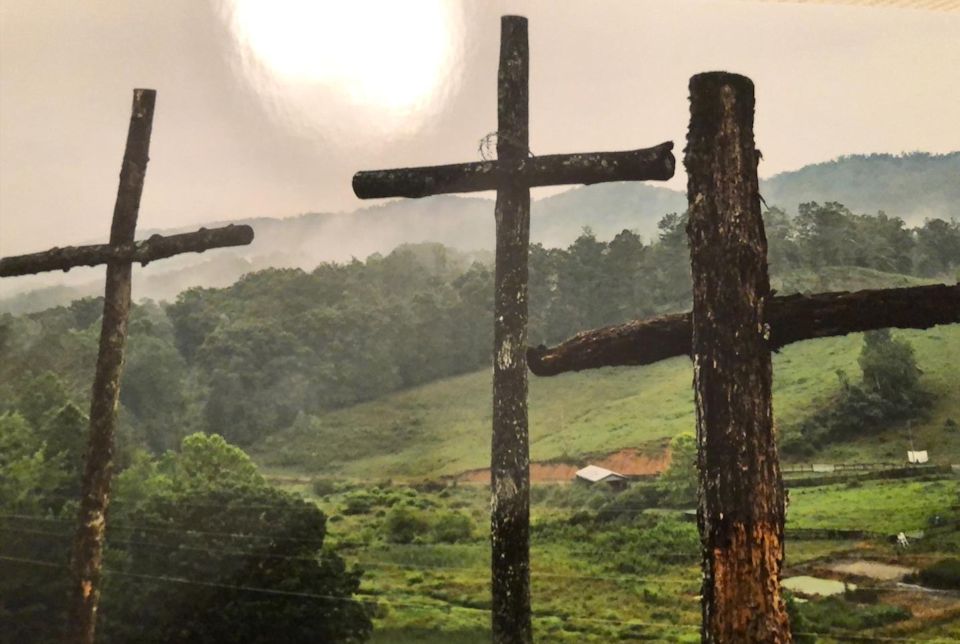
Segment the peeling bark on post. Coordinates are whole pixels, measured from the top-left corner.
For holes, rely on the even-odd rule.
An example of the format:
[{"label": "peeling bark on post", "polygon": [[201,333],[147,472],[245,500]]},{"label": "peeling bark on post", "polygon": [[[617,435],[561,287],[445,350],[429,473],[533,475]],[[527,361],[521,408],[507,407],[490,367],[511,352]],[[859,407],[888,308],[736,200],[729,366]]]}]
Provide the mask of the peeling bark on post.
[{"label": "peeling bark on post", "polygon": [[[101,583],[102,556],[105,528],[105,516],[109,502],[117,408],[131,293],[131,263],[124,261],[113,261],[108,263],[102,326],[96,372],[92,395],[89,438],[82,484],[78,525],[74,543],[67,632],[67,642],[93,644]],[[132,111],[110,237],[111,247],[133,244],[148,155],[156,91],[137,89],[134,94]]]},{"label": "peeling bark on post", "polygon": [[55,248],[44,252],[4,258],[0,259],[0,277],[19,276],[57,270],[67,271],[78,266],[92,266],[114,262],[130,263],[135,262],[145,266],[150,262],[189,252],[201,253],[214,248],[244,245],[251,243],[254,236],[253,229],[246,225],[229,225],[224,227],[212,229],[202,228],[195,232],[167,236],[155,235],[143,241],[117,246],[103,244],[74,247]]},{"label": "peeling bark on post", "polygon": [[693,277],[693,356],[700,480],[698,518],[703,552],[702,641],[711,643],[788,642],[792,641],[780,581],[783,556],[784,496],[772,421],[770,352],[765,339],[765,305],[769,295],[765,238],[759,204],[756,153],[753,134],[754,94],[752,81],[742,76],[720,72],[695,75],[690,82],[691,117],[684,163],[688,173],[689,234]]},{"label": "peeling bark on post", "polygon": [[[492,623],[493,641],[498,644],[531,642],[532,638],[530,606],[529,533],[529,470],[526,344],[528,261],[530,199],[528,188],[518,176],[503,175],[498,186],[496,206],[496,243],[492,459],[491,463]],[[498,159],[508,162],[524,158],[528,155],[528,43],[526,18],[505,15],[501,22],[501,43],[498,79]]]},{"label": "peeling bark on post", "polygon": [[[960,285],[927,285],[915,287],[812,294],[799,294],[772,298],[767,305],[766,321],[769,326],[768,347],[773,350],[798,341],[885,328],[926,329],[936,325],[960,323]],[[691,312],[633,321],[581,332],[556,346],[528,348],[527,359],[531,372],[538,376],[552,376],[568,372],[612,366],[634,366],[648,364],[673,357],[691,354]]]}]

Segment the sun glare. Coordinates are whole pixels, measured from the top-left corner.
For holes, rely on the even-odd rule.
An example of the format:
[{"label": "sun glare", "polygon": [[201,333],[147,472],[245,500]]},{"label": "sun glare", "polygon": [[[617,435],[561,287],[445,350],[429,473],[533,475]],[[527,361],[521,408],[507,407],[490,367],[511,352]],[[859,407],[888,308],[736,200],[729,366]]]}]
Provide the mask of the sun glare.
[{"label": "sun glare", "polygon": [[240,44],[280,83],[322,86],[348,96],[352,102],[383,110],[408,111],[430,97],[445,78],[454,54],[451,6],[442,0],[342,0],[334,2],[313,0],[232,0],[232,28]]}]

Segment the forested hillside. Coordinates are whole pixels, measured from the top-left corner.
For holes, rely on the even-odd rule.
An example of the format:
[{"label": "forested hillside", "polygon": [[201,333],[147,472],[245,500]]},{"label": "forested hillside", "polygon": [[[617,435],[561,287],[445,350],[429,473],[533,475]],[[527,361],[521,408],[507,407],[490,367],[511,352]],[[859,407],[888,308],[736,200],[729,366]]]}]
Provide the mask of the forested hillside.
[{"label": "forested hillside", "polygon": [[[250,246],[197,255],[185,255],[137,269],[134,297],[168,301],[191,286],[225,287],[245,273],[270,268],[299,268],[310,272],[321,262],[346,262],[375,253],[386,254],[404,243],[434,242],[482,257],[493,250],[492,200],[445,195],[423,199],[386,202],[345,213],[310,213],[283,219],[265,217],[244,221],[254,227],[257,236]],[[766,203],[792,215],[799,213],[799,204],[810,201],[843,203],[855,212],[876,215],[880,210],[913,226],[922,226],[925,219],[959,219],[960,151],[948,154],[855,155],[777,175],[761,182],[761,193]],[[685,211],[686,199],[684,192],[633,182],[578,187],[532,202],[531,239],[547,248],[565,248],[575,241],[586,224],[601,239],[611,239],[625,229],[637,233],[647,245],[659,237],[658,221],[664,213]],[[0,310],[15,313],[38,311],[83,297],[99,295],[103,284],[95,269],[77,269],[70,273],[6,280],[0,286]],[[145,230],[143,237],[159,231]]]},{"label": "forested hillside", "polygon": [[[291,425],[300,413],[314,414],[381,397],[388,393],[489,366],[492,277],[490,265],[435,243],[401,247],[389,254],[343,264],[324,263],[309,273],[298,269],[270,269],[250,274],[227,288],[186,290],[171,304],[144,303],[134,308],[121,403],[131,445],[146,444],[155,454],[178,444],[183,436],[197,430],[219,433],[243,446]],[[689,268],[683,215],[670,214],[660,219],[658,239],[651,245],[627,230],[604,242],[587,230],[570,247],[551,250],[535,244],[530,256],[530,344],[557,342],[582,329],[689,307]],[[895,217],[854,215],[841,205],[807,203],[795,219],[774,208],[766,212],[774,287],[785,292],[909,284],[919,279],[954,280],[960,263],[960,224],[934,220],[912,230]],[[64,382],[71,399],[84,408],[96,347],[100,301],[91,297],[36,314],[0,317],[0,348],[3,354],[0,400],[3,409],[14,410],[35,381],[51,372]]]},{"label": "forested hillside", "polygon": [[[255,271],[228,287],[186,290],[170,303],[143,302],[133,308],[121,399],[116,483],[106,557],[100,637],[109,642],[225,641],[363,641],[372,633],[383,642],[487,640],[486,496],[467,487],[417,492],[405,483],[459,474],[488,462],[492,274],[488,258],[425,242],[349,263],[323,263],[310,272],[292,268]],[[32,314],[0,314],[0,530],[6,575],[0,577],[0,631],[14,641],[56,641],[62,618],[66,563],[74,518],[102,300],[89,297]],[[908,439],[930,448],[937,462],[960,453],[956,365],[960,359],[960,326],[925,331],[830,338],[789,346],[775,357],[775,403],[782,448],[786,459],[901,460]],[[580,616],[595,614],[621,593],[604,580],[589,607],[552,575],[668,574],[685,586],[643,591],[658,602],[634,614],[659,623],[651,637],[672,639],[696,626],[689,602],[698,580],[695,528],[670,515],[639,515],[693,502],[690,460],[676,455],[672,473],[621,496],[567,487],[535,494],[536,557],[553,562],[543,574],[537,628],[559,641],[602,641],[633,636],[636,626],[557,623],[572,605]],[[556,342],[580,329],[689,307],[690,275],[683,215],[664,215],[653,244],[626,230],[604,239],[586,230],[567,248],[532,247],[530,264],[531,343]],[[852,289],[955,281],[960,267],[960,223],[932,220],[912,230],[896,217],[856,215],[837,203],[806,203],[794,218],[775,208],[765,212],[774,285],[780,292]],[[621,448],[645,450],[662,461],[667,443],[679,454],[694,423],[689,363],[681,358],[638,369],[608,369],[531,382],[531,450],[534,460],[571,461]],[[816,604],[806,619],[821,630],[843,615],[850,629],[907,621],[906,609]],[[835,526],[810,508],[847,493],[845,510],[831,514],[842,528],[865,521],[847,491],[818,490],[806,500],[798,495],[793,526]],[[955,497],[955,485],[919,484],[924,504],[908,518],[870,523],[883,530],[921,527]],[[901,488],[868,487],[862,502],[892,508],[916,500]],[[271,486],[263,473],[295,474],[309,500]],[[954,533],[942,529],[944,542],[931,548],[950,549]],[[456,580],[440,579],[437,565],[450,566]],[[138,618],[149,603],[149,625]],[[417,639],[435,630],[440,640]]]},{"label": "forested hillside", "polygon": [[877,213],[882,210],[891,216],[900,217],[912,225],[920,225],[925,218],[960,219],[960,152],[956,151],[947,154],[935,155],[919,152],[900,155],[885,154],[847,155],[827,162],[808,165],[795,171],[778,174],[761,181],[761,192],[768,203],[792,211],[800,203],[811,200],[840,202],[859,212]]}]

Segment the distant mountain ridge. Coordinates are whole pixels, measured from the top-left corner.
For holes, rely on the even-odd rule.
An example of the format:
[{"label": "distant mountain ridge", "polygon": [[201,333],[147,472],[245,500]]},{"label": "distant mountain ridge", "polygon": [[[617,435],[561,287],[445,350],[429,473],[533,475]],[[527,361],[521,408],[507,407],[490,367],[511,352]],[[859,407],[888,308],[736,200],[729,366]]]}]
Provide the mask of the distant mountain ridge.
[{"label": "distant mountain ridge", "polygon": [[[187,287],[228,285],[245,273],[270,267],[295,267],[310,271],[322,262],[342,261],[388,252],[402,243],[436,242],[465,251],[491,251],[495,242],[492,199],[443,195],[419,200],[400,200],[377,204],[347,213],[310,213],[288,218],[258,218],[242,221],[254,227],[257,237],[251,246],[181,256],[137,270],[134,297],[169,301]],[[766,203],[794,213],[802,201],[839,201],[855,212],[875,213],[880,210],[903,219],[909,225],[921,224],[925,218],[960,218],[960,151],[937,155],[927,153],[852,155],[782,173],[761,181],[761,193]],[[579,187],[532,202],[531,241],[550,247],[567,246],[588,226],[600,239],[608,239],[626,228],[649,240],[657,235],[657,222],[667,213],[686,210],[686,195],[680,191],[641,183],[624,182]],[[76,269],[68,275],[56,274],[4,281],[0,286],[0,311],[20,313],[38,310],[102,292],[101,269]],[[191,228],[143,231],[142,237],[157,232],[168,233]]]},{"label": "distant mountain ridge", "polygon": [[797,204],[808,201],[833,201],[842,203],[855,212],[873,214],[881,210],[892,216],[900,217],[909,225],[919,225],[926,219],[941,219],[960,218],[960,151],[937,155],[919,152],[901,155],[881,154],[843,156],[835,160],[805,166],[799,170],[777,174],[761,182],[761,192],[769,205],[778,205],[789,212],[795,212]]}]

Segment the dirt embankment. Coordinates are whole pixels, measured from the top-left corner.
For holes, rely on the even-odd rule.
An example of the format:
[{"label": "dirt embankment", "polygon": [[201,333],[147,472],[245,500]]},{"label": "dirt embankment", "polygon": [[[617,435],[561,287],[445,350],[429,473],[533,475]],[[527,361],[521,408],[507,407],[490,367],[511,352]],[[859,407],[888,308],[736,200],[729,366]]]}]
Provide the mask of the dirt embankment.
[{"label": "dirt embankment", "polygon": [[[659,474],[670,465],[670,452],[668,447],[664,447],[661,451],[641,450],[630,448],[620,450],[602,457],[588,459],[578,462],[534,462],[530,464],[530,472],[531,482],[541,483],[573,481],[576,471],[589,464],[602,467],[627,476],[647,476]],[[464,472],[454,477],[457,482],[480,483],[490,484],[490,471],[488,467]]]}]

